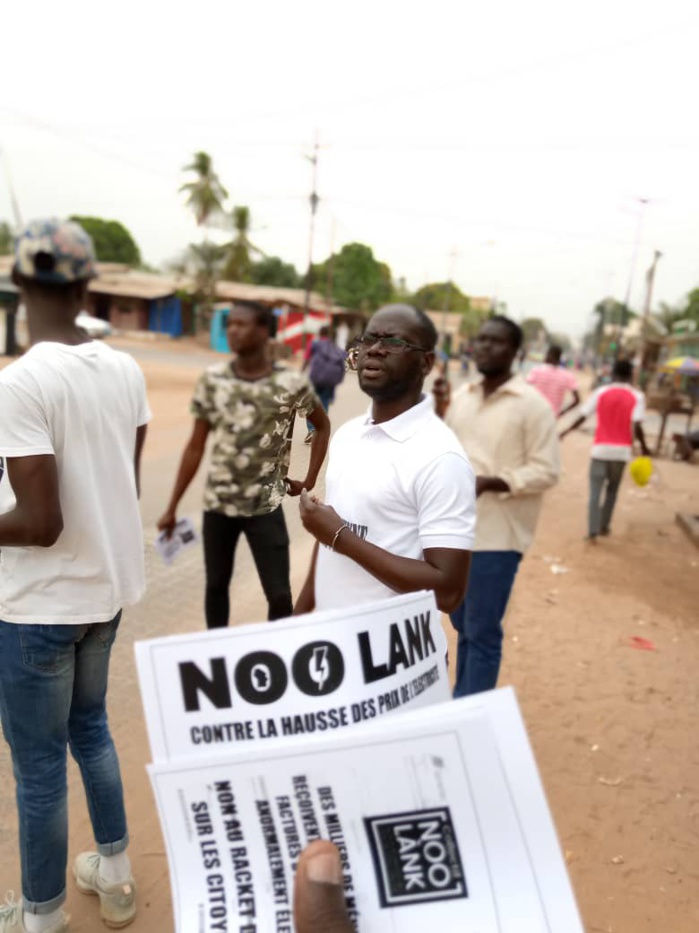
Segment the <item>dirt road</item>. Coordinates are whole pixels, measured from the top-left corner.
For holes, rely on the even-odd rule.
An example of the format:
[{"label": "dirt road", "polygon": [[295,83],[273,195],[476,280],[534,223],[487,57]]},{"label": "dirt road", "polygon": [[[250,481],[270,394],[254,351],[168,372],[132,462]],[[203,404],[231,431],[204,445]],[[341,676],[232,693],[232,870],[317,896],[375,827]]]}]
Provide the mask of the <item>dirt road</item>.
[{"label": "dirt road", "polygon": [[[699,498],[699,468],[661,461],[656,483],[641,491],[624,479],[612,537],[593,547],[583,543],[589,436],[581,433],[564,441],[564,477],[549,496],[534,547],[522,565],[509,612],[501,683],[516,686],[588,933],[694,933],[699,927],[699,790],[699,757],[695,719],[699,658],[699,554],[673,522],[676,510],[696,511]],[[133,659],[134,639],[203,627],[201,557],[197,548],[184,554],[174,568],[161,567],[148,547],[149,592],[143,604],[127,613],[114,655],[110,693],[111,720],[122,763],[132,838],[131,853],[140,890],[141,911],[131,930],[161,932],[173,930],[167,864],[145,767],[149,755]],[[148,540],[166,500],[189,425],[186,402],[205,354],[175,358],[147,348],[146,354],[136,350],[146,373],[155,419],[149,433],[144,462],[142,511]],[[0,748],[0,861],[4,886],[19,889],[15,812],[10,764],[4,743]],[[248,550],[242,544],[233,585],[233,622],[264,618],[264,602]],[[90,845],[90,830],[77,770],[70,764],[71,857]],[[296,503],[285,503],[292,541],[293,590],[299,591],[311,544],[299,524]],[[100,930],[95,902],[78,895],[70,882],[68,905],[75,933]],[[331,412],[335,424],[365,409],[365,400],[350,376]],[[297,425],[291,475],[302,477],[308,457],[301,425]],[[181,510],[199,520],[201,480],[196,481]],[[651,640],[656,650],[646,651],[630,646],[634,635]]]}]

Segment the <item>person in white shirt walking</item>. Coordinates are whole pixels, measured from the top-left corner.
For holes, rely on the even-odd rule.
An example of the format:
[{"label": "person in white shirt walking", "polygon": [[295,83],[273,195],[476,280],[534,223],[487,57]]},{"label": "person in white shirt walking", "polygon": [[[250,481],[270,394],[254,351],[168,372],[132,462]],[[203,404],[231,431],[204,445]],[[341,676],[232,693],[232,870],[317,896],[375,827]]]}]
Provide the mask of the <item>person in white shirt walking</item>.
[{"label": "person in white shirt walking", "polygon": [[[578,384],[573,374],[561,366],[562,348],[556,345],[551,345],[548,350],[544,364],[533,368],[527,377],[527,383],[538,389],[551,406],[556,417],[560,418],[580,404],[580,396]],[[569,391],[572,396],[570,403],[564,408],[565,397]]]},{"label": "person in white shirt walking", "polygon": [[482,380],[463,386],[451,397],[447,380],[437,380],[434,389],[437,409],[458,436],[476,472],[476,492],[478,497],[477,528],[469,585],[464,601],[451,612],[451,621],[458,634],[457,667],[454,697],[460,697],[496,687],[501,660],[503,635],[502,623],[521,558],[533,539],[544,491],[556,483],[559,475],[559,455],[554,416],[546,399],[511,370],[522,344],[522,328],[504,316],[494,316],[482,326],[474,342],[474,359]]},{"label": "person in white shirt walking", "polygon": [[31,223],[18,238],[14,278],[26,306],[32,349],[0,373],[0,468],[0,544],[0,713],[5,738],[10,747],[17,789],[23,900],[0,905],[0,933],[63,933],[69,928],[61,907],[65,899],[68,828],[66,773],[68,744],[81,770],[97,851],[78,856],[74,870],[79,890],[99,896],[103,921],[112,926],[126,926],[136,914],[135,890],[127,850],[128,837],[119,764],[107,722],[106,697],[110,655],[124,606],[137,602],[145,590],[143,543],[138,501],[138,465],[150,415],[142,372],[132,358],[91,339],[73,323],[86,298],[88,280],[95,272],[91,240],[78,224],[48,220]]},{"label": "person in white shirt walking", "polygon": [[460,604],[466,587],[475,522],[475,492],[473,471],[457,439],[435,414],[430,397],[423,395],[423,381],[434,365],[437,333],[428,316],[407,305],[389,305],[374,313],[358,343],[357,368],[360,387],[373,400],[368,413],[341,426],[331,442],[326,480],[326,505],[303,491],[299,508],[304,526],[317,539],[308,576],[294,608],[295,613],[347,606],[423,589],[434,590],[438,607],[447,612]]}]

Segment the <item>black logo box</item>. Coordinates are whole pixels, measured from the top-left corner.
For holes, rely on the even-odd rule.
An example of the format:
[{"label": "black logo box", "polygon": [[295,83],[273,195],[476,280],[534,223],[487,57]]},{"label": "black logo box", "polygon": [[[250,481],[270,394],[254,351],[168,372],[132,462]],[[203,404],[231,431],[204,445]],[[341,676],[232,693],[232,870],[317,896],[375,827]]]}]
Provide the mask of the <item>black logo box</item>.
[{"label": "black logo box", "polygon": [[384,908],[468,897],[468,891],[454,827],[449,809],[445,807],[364,818],[364,823],[368,838],[377,877],[380,904]]}]

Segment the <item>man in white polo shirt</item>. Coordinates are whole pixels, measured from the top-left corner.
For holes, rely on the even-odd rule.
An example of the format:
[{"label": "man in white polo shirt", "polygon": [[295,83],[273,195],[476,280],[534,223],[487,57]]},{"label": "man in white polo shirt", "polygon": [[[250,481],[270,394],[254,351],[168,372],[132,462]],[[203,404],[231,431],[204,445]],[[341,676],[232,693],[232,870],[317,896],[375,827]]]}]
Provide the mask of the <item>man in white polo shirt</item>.
[{"label": "man in white polo shirt", "polygon": [[475,528],[475,483],[473,471],[455,435],[436,415],[430,398],[423,395],[423,381],[433,367],[437,334],[428,316],[407,305],[388,305],[375,313],[358,343],[357,368],[360,387],[373,401],[368,413],[341,426],[331,442],[326,481],[327,505],[302,492],[300,510],[303,524],[317,540],[308,576],[295,606],[295,613],[350,605],[423,589],[434,590],[439,608],[448,612],[460,603],[466,588]]},{"label": "man in white polo shirt", "polygon": [[[638,440],[644,455],[649,456],[642,425],[645,412],[645,399],[642,393],[632,387],[633,366],[628,360],[617,360],[612,371],[612,383],[598,388],[582,406],[580,415],[572,425],[560,435],[561,439],[581,425],[591,414],[596,414],[597,421],[590,465],[590,494],[588,512],[588,541],[595,543],[599,535],[606,536],[610,534],[610,523],[626,464],[631,460],[634,436]],[[604,500],[600,502],[604,491]]]}]

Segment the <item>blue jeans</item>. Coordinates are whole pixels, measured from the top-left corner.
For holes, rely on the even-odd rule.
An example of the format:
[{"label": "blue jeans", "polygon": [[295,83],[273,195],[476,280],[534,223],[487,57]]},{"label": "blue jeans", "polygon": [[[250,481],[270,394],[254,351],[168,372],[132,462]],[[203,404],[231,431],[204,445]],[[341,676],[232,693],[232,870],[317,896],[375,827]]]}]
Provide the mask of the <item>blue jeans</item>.
[{"label": "blue jeans", "polygon": [[502,623],[522,555],[516,551],[473,551],[468,586],[464,601],[449,617],[458,634],[456,681],[453,694],[456,698],[495,688],[497,682],[502,654],[503,629]]},{"label": "blue jeans", "polygon": [[[314,390],[323,408],[327,412],[331,403],[334,401],[335,393],[335,387],[331,386],[314,386]],[[313,426],[307,418],[307,428],[310,433],[314,430]]]},{"label": "blue jeans", "polygon": [[106,696],[110,655],[122,612],[110,622],[90,625],[22,625],[0,621],[0,713],[4,735],[11,750],[16,785],[24,910],[30,913],[45,914],[57,909],[65,900],[68,835],[67,789],[67,744],[80,768],[97,848],[101,855],[114,855],[126,849],[128,839],[119,764],[107,723]]}]

